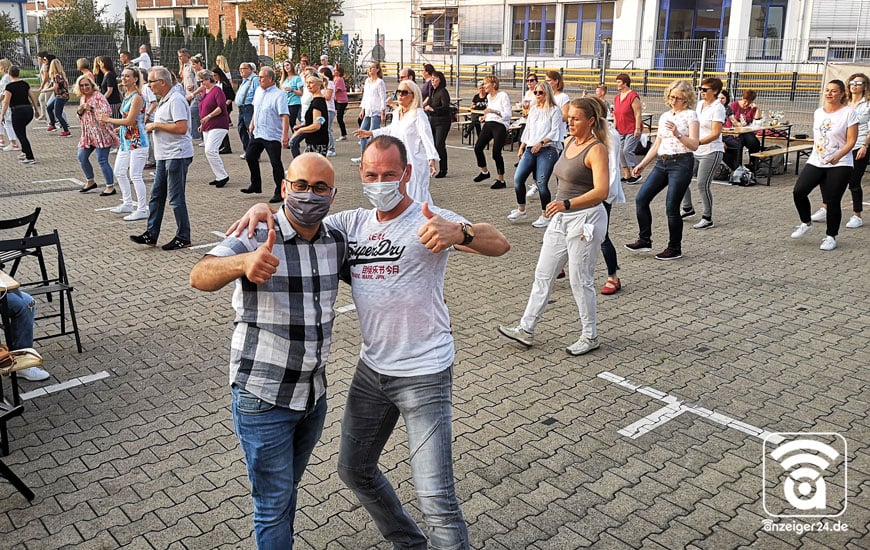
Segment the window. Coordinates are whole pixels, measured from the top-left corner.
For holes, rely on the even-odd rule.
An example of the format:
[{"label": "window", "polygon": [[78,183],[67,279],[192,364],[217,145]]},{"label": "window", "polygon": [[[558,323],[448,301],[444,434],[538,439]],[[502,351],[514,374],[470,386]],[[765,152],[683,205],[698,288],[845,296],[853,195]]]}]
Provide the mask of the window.
[{"label": "window", "polygon": [[786,3],[782,0],[753,0],[749,34],[750,40],[748,58],[781,58],[784,30]]},{"label": "window", "polygon": [[599,53],[602,39],[612,36],[614,5],[611,1],[604,3],[592,3],[565,5],[563,35],[563,56],[593,56]]},{"label": "window", "polygon": [[421,31],[417,43],[420,48],[421,53],[452,53],[457,38],[458,18],[458,8],[452,8],[441,9],[423,10],[420,20]]},{"label": "window", "polygon": [[524,47],[527,45],[529,55],[552,55],[554,50],[554,38],[556,5],[534,5],[532,6],[513,6],[513,18],[511,51],[513,55],[523,55]]},{"label": "window", "polygon": [[460,6],[461,13],[460,22],[461,53],[466,55],[470,54],[479,55],[491,55],[500,56],[502,52],[503,31],[505,12],[499,7],[489,5],[485,6]]}]

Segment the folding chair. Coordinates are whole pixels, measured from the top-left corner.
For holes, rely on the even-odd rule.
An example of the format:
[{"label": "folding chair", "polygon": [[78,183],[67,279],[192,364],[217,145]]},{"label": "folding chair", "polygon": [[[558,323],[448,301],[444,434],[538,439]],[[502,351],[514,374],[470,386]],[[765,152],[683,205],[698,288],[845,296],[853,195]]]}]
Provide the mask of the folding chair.
[{"label": "folding chair", "polygon": [[[48,279],[48,276],[44,258],[40,249],[20,249],[0,252],[0,269],[4,270],[7,274],[14,277],[22,258],[29,256],[36,257],[39,264],[41,274],[43,279]],[[0,231],[16,229],[22,227],[26,227],[23,238],[39,236],[35,226],[42,208],[37,207],[34,212],[26,216],[19,218],[4,220],[0,220]],[[11,268],[4,267],[11,262]],[[51,295],[47,296],[51,301]]]},{"label": "folding chair", "polygon": [[[57,337],[73,333],[75,337],[78,352],[83,353],[72,296],[74,288],[69,282],[66,269],[58,232],[55,230],[49,234],[20,239],[0,241],[0,253],[23,250],[39,249],[40,258],[45,250],[53,247],[56,251],[57,276],[46,275],[42,280],[36,281],[24,282],[19,279],[21,289],[35,298],[42,295],[49,295],[53,293],[58,293],[59,303],[55,309],[56,313],[49,313],[35,318],[36,325],[40,326],[39,320],[58,318],[60,332],[45,334],[33,339],[37,341]],[[5,300],[0,306],[0,314],[2,314],[4,329],[8,330],[8,316],[5,312]],[[72,327],[68,330],[67,319],[67,309]]]}]

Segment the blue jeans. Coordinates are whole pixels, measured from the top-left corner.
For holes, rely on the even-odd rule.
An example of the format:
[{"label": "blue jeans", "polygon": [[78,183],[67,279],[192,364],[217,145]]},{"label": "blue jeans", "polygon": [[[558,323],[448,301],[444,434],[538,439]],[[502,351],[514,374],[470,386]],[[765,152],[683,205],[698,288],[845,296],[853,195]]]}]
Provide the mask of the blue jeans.
[{"label": "blue jeans", "polygon": [[529,175],[534,171],[536,178],[536,184],[540,197],[542,211],[546,211],[546,207],[551,201],[551,194],[547,184],[555,164],[559,157],[559,152],[555,146],[541,148],[537,155],[533,154],[530,147],[526,147],[525,151],[519,162],[514,177],[514,187],[518,205],[526,205],[526,181]]},{"label": "blue jeans", "polygon": [[149,215],[146,233],[156,241],[159,235],[163,218],[167,196],[174,215],[177,226],[176,237],[186,242],[190,242],[190,223],[186,203],[186,178],[188,168],[192,161],[192,157],[177,159],[157,160],[155,178],[151,191],[151,198],[149,202]]},{"label": "blue jeans", "polygon": [[190,112],[190,134],[193,139],[202,139],[202,134],[199,129],[201,122],[199,111],[199,106],[201,99],[199,95],[194,97],[189,106]]},{"label": "blue jeans", "polygon": [[349,389],[343,421],[338,464],[339,477],[354,493],[369,513],[383,536],[397,548],[427,549],[427,538],[403,507],[391,484],[378,467],[378,461],[401,413],[407,430],[411,471],[420,509],[427,527],[428,547],[438,549],[464,549],[469,547],[467,528],[455,494],[452,454],[452,367],[435,374],[409,377],[395,377],[378,374],[360,361]]},{"label": "blue jeans", "polygon": [[644,182],[636,197],[636,213],[639,229],[639,239],[648,242],[652,242],[652,216],[650,208],[650,203],[658,193],[667,187],[666,204],[666,214],[668,219],[669,239],[667,247],[681,252],[681,244],[683,225],[680,208],[682,199],[691,181],[694,162],[692,153],[678,158],[667,160],[659,158],[653,170]]},{"label": "blue jeans", "polygon": [[293,547],[294,523],[299,483],[304,473],[313,450],[320,437],[327,412],[327,401],[325,396],[318,401],[310,411],[298,411],[265,403],[244,389],[234,386],[232,390],[232,412],[235,430],[245,456],[254,505],[254,530],[258,550],[287,550]]},{"label": "blue jeans", "polygon": [[328,111],[328,134],[329,138],[328,149],[329,152],[335,153],[335,140],[333,130],[333,125],[336,115],[336,111]]},{"label": "blue jeans", "polygon": [[601,250],[606,264],[608,277],[615,277],[619,268],[617,258],[617,252],[609,236],[609,225],[612,205],[606,201],[602,201],[602,205],[604,206],[607,216],[607,231],[601,245]]},{"label": "blue jeans", "polygon": [[51,127],[59,123],[64,131],[69,131],[69,126],[64,112],[64,108],[68,101],[68,99],[55,96],[53,102],[51,102],[52,107],[48,109],[48,113]]},{"label": "blue jeans", "polygon": [[6,299],[8,311],[11,317],[11,335],[9,335],[9,342],[12,350],[33,347],[34,320],[36,305],[34,300],[31,296],[20,290],[13,290],[8,292]]},{"label": "blue jeans", "polygon": [[[380,128],[381,124],[381,118],[379,114],[374,116],[366,116],[364,117],[360,127],[361,130],[374,130]],[[370,138],[361,138],[360,143],[360,148],[361,154],[364,150]]]},{"label": "blue jeans", "polygon": [[79,149],[77,154],[84,175],[88,181],[94,180],[94,171],[90,161],[91,154],[96,151],[98,163],[105,180],[105,185],[109,187],[114,185],[114,172],[112,167],[109,162],[110,147],[98,148],[91,146],[84,149]]},{"label": "blue jeans", "polygon": [[250,123],[252,122],[253,114],[253,105],[238,105],[238,121],[237,128],[243,149],[246,150],[251,139],[249,132]]}]

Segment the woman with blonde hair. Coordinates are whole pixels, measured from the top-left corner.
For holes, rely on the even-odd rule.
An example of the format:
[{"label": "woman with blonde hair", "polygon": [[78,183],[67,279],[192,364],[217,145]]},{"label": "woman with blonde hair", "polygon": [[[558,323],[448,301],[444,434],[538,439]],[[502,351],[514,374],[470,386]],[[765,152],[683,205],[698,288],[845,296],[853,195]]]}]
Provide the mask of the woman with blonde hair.
[{"label": "woman with blonde hair", "polygon": [[76,67],[79,72],[83,75],[89,76],[91,79],[95,79],[90,67],[90,61],[86,58],[79,58],[76,62]]},{"label": "woman with blonde hair", "polygon": [[527,191],[526,181],[530,174],[535,173],[535,181],[541,203],[541,215],[532,225],[539,228],[547,227],[551,220],[545,216],[546,207],[551,201],[551,194],[547,183],[559,158],[560,136],[564,125],[561,108],[557,105],[550,84],[537,81],[532,92],[535,99],[529,108],[526,125],[522,136],[518,154],[519,163],[514,176],[514,186],[518,207],[508,214],[507,218],[511,223],[527,219],[526,206]]},{"label": "woman with blonde hair", "polygon": [[80,104],[77,110],[80,122],[81,136],[79,143],[78,159],[87,183],[79,192],[86,193],[96,188],[97,184],[94,178],[94,172],[90,160],[90,155],[96,151],[98,163],[105,179],[105,189],[99,196],[108,196],[116,194],[113,169],[109,163],[109,155],[111,148],[119,146],[119,137],[110,124],[100,122],[101,115],[107,115],[113,111],[107,100],[97,88],[96,83],[88,77],[83,75],[76,82],[76,94],[80,96]]},{"label": "woman with blonde hair", "polygon": [[[114,166],[114,175],[121,189],[122,204],[109,211],[116,214],[129,214],[122,219],[129,221],[148,219],[147,198],[143,175],[144,166],[147,160],[150,143],[148,134],[145,130],[145,102],[141,94],[144,77],[138,68],[125,68],[121,75],[121,85],[126,91],[121,107],[121,118],[111,118],[108,113],[101,112],[99,116],[100,122],[114,125],[119,127],[120,144]],[[136,193],[136,204],[134,207],[131,190],[131,179]]]},{"label": "woman with blonde hair", "polygon": [[227,59],[224,55],[218,55],[215,59],[215,65],[220,68],[227,77],[231,83],[232,82],[232,78],[230,66]]},{"label": "woman with blonde hair", "polygon": [[597,298],[594,283],[594,275],[599,249],[607,231],[607,214],[602,202],[608,198],[610,186],[609,151],[610,135],[602,102],[594,97],[576,99],[568,103],[569,136],[565,142],[563,151],[553,170],[558,182],[558,189],[555,199],[546,205],[545,215],[552,220],[547,227],[535,272],[531,293],[524,314],[517,326],[499,326],[499,333],[530,348],[533,344],[535,328],[547,307],[553,283],[566,263],[569,273],[572,293],[579,312],[581,335],[576,342],[566,347],[566,353],[575,356],[585,354],[599,347],[597,328]]},{"label": "woman with blonde hair", "polygon": [[[0,119],[0,145],[3,151],[20,151],[21,148],[11,122],[11,109],[4,118]],[[0,104],[5,94],[4,93],[7,84],[11,82],[12,80],[9,74],[12,64],[8,59],[4,58],[0,60],[0,91]]]},{"label": "woman with blonde hair", "polygon": [[[361,130],[375,130],[381,126],[386,105],[386,86],[383,80],[383,75],[380,63],[376,61],[371,61],[367,70],[368,77],[365,81],[361,100],[359,117]],[[368,139],[364,138],[360,140],[360,152],[364,151]],[[362,156],[351,159],[354,164],[360,164]]]},{"label": "woman with blonde hair", "polygon": [[56,130],[56,126],[58,122],[62,129],[59,135],[62,137],[70,137],[69,125],[65,114],[64,109],[69,99],[69,83],[59,59],[55,58],[50,62],[49,69],[49,76],[54,96],[54,100],[48,114],[50,121],[47,131],[52,132]]},{"label": "woman with blonde hair", "polygon": [[691,84],[684,80],[676,80],[666,88],[664,98],[671,109],[662,114],[659,120],[657,138],[643,160],[632,169],[632,177],[639,177],[645,167],[656,160],[655,166],[642,185],[635,199],[639,235],[637,241],[624,245],[627,249],[639,252],[651,251],[652,244],[652,217],[650,204],[657,194],[667,188],[666,211],[668,221],[669,239],[667,247],[654,258],[661,260],[674,260],[682,257],[682,246],[683,220],[680,209],[681,201],[691,181],[694,164],[694,152],[699,146],[700,123],[695,108],[697,97]]},{"label": "woman with blonde hair", "polygon": [[322,94],[322,90],[325,86],[324,77],[318,73],[314,72],[305,78],[305,84],[312,97],[311,101],[303,117],[303,123],[296,125],[291,138],[297,142],[304,138],[307,144],[306,152],[316,152],[326,157],[329,143],[329,136],[327,127],[328,115],[328,110],[326,101]]},{"label": "woman with blonde hair", "polygon": [[398,101],[390,125],[374,130],[359,130],[354,132],[354,136],[366,139],[383,135],[387,135],[397,138],[404,143],[408,156],[408,162],[411,166],[411,174],[406,186],[406,193],[417,202],[433,204],[431,195],[429,191],[430,177],[436,173],[439,157],[434,141],[429,119],[422,105],[422,96],[420,88],[412,80],[404,80],[398,83],[397,95]]}]

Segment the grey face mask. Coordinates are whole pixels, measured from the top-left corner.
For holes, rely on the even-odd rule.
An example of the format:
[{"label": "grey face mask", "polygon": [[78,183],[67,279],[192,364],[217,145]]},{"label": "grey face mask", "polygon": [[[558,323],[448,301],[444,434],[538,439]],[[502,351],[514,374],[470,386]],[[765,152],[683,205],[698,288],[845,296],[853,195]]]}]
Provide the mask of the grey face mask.
[{"label": "grey face mask", "polygon": [[284,205],[289,216],[295,221],[301,225],[306,226],[315,226],[327,215],[330,207],[334,191],[328,195],[321,195],[311,192],[297,192],[291,191],[286,194]]}]

